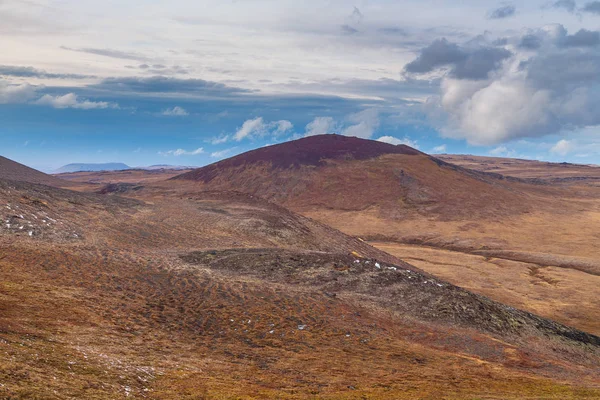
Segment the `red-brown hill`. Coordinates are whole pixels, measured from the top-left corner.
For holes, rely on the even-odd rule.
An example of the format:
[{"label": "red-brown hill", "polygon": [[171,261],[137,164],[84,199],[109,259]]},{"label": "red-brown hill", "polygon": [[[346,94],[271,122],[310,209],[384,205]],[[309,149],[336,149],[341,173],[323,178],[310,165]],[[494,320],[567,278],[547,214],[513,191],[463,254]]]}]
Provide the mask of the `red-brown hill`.
[{"label": "red-brown hill", "polygon": [[69,186],[68,182],[62,180],[46,174],[4,157],[0,156],[0,179],[48,185],[49,186]]},{"label": "red-brown hill", "polygon": [[173,180],[198,182],[202,190],[235,190],[259,196],[296,210],[328,209],[354,211],[371,209],[393,218],[402,217],[414,212],[448,218],[477,213],[494,215],[524,211],[532,202],[524,200],[532,186],[512,179],[508,180],[500,175],[478,172],[452,165],[404,145],[393,145],[376,141],[336,135],[319,135],[255,150],[176,176]]}]

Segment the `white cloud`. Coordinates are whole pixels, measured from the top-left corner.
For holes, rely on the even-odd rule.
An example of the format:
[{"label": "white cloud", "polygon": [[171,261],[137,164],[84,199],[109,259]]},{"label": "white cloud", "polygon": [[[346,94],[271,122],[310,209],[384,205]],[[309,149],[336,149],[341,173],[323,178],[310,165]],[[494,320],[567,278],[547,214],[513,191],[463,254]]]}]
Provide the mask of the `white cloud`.
[{"label": "white cloud", "polygon": [[262,117],[258,117],[254,119],[247,120],[243,123],[242,127],[237,130],[233,137],[234,140],[239,141],[249,137],[256,136],[263,136],[266,129],[266,127]]},{"label": "white cloud", "polygon": [[550,150],[551,153],[556,154],[563,156],[565,156],[573,151],[576,147],[572,141],[561,139],[553,146]]},{"label": "white cloud", "polygon": [[377,141],[395,145],[406,145],[419,150],[419,146],[417,142],[418,141],[414,141],[407,137],[405,137],[402,139],[397,138],[392,136],[383,136],[379,138],[378,137]]},{"label": "white cloud", "polygon": [[230,154],[232,151],[236,149],[235,146],[234,148],[224,149],[224,150],[212,152],[210,156],[213,158],[223,158]]},{"label": "white cloud", "polygon": [[348,136],[353,136],[363,138],[371,138],[379,126],[380,125],[379,112],[374,109],[368,109],[348,116],[348,121],[354,124],[342,130],[342,134]]},{"label": "white cloud", "polygon": [[[472,45],[491,51],[508,50],[510,55],[497,64],[483,51],[481,65],[485,66],[486,75],[474,80],[451,72],[458,68],[452,60],[437,61],[445,54],[441,51],[433,55],[426,53],[434,60],[435,72],[442,77],[440,98],[432,98],[428,104],[431,117],[442,116],[438,121],[444,136],[460,139],[466,139],[468,143],[476,145],[495,145],[519,138],[542,136],[600,124],[600,53],[596,48],[598,32],[582,31],[570,36],[562,25],[555,24],[507,37],[501,42],[480,38],[483,44],[447,45],[462,54]],[[424,49],[433,52],[431,46]]]},{"label": "white cloud", "polygon": [[228,135],[222,135],[220,136],[211,138],[208,142],[214,145],[226,143],[230,138],[230,136]]},{"label": "white cloud", "polygon": [[493,149],[488,152],[490,155],[497,156],[507,155],[510,152],[506,146],[499,146]]},{"label": "white cloud", "polygon": [[440,145],[433,148],[432,151],[434,153],[445,153],[447,151],[447,147],[444,143],[443,145]]},{"label": "white cloud", "polygon": [[[293,124],[289,121],[283,120],[266,123],[262,117],[257,117],[253,119],[246,120],[233,136],[233,140],[238,141],[248,138],[263,137],[267,135],[277,136],[291,132],[293,128]],[[223,141],[218,143],[223,143]]]},{"label": "white cloud", "polygon": [[60,109],[67,108],[83,109],[87,110],[94,109],[119,108],[117,104],[106,102],[97,102],[86,100],[81,100],[75,93],[70,93],[60,96],[54,96],[46,94],[34,102],[36,104],[49,106]]},{"label": "white cloud", "polygon": [[351,136],[363,138],[371,138],[380,125],[379,111],[375,109],[364,109],[366,110],[351,114],[345,117],[343,122],[339,122],[331,117],[317,117],[306,126],[304,136],[311,136],[325,134],[339,133],[346,136]]},{"label": "white cloud", "polygon": [[181,156],[185,155],[190,156],[202,154],[204,153],[204,149],[203,148],[199,148],[191,151],[187,151],[183,149],[170,150],[165,152],[158,152],[159,155],[168,156]]},{"label": "white cloud", "polygon": [[310,136],[335,133],[338,127],[338,125],[335,120],[331,117],[317,117],[306,126],[305,136]]},{"label": "white cloud", "polygon": [[11,84],[4,80],[0,79],[0,104],[19,103],[23,103],[28,101],[35,97],[36,93],[36,88],[33,86],[26,83],[22,84]]},{"label": "white cloud", "polygon": [[281,135],[289,132],[293,130],[293,125],[290,121],[286,120],[282,120],[274,122],[273,121],[272,125],[275,129],[274,131],[274,135]]},{"label": "white cloud", "polygon": [[166,109],[161,112],[162,115],[167,116],[187,116],[190,114],[183,108],[178,106],[174,106],[176,107]]}]

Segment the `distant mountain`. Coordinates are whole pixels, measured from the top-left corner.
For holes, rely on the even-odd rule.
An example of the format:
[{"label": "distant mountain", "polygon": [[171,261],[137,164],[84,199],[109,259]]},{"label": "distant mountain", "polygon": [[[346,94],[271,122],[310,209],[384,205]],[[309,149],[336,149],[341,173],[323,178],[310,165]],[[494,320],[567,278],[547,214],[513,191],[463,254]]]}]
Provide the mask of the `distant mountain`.
[{"label": "distant mountain", "polygon": [[62,180],[51,176],[11,160],[0,156],[0,179],[2,179],[48,185],[51,186],[67,186],[68,182]]},{"label": "distant mountain", "polygon": [[60,168],[55,171],[56,174],[65,173],[81,172],[110,171],[118,171],[131,169],[132,168],[123,163],[73,163],[64,166]]},{"label": "distant mountain", "polygon": [[198,167],[188,166],[168,165],[160,164],[158,165],[153,165],[145,167],[139,167],[139,169],[150,170],[185,170],[194,169]]}]

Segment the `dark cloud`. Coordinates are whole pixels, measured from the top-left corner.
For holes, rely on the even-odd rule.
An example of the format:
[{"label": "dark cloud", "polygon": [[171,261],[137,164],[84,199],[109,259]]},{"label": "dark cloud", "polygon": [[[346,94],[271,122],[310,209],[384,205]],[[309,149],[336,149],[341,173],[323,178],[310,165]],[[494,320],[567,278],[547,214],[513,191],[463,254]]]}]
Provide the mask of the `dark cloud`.
[{"label": "dark cloud", "polygon": [[582,11],[591,13],[598,14],[600,15],[600,1],[593,1],[586,3],[582,9]]},{"label": "dark cloud", "polygon": [[575,33],[576,34],[566,36],[563,44],[568,47],[589,47],[596,46],[600,44],[600,31],[593,31],[582,29]]},{"label": "dark cloud", "polygon": [[561,8],[566,10],[570,12],[574,12],[576,9],[576,2],[573,0],[558,0],[551,4],[550,5],[551,8]]},{"label": "dark cloud", "polygon": [[388,35],[407,36],[409,36],[408,35],[407,31],[401,28],[395,27],[386,27],[379,29],[379,32]]},{"label": "dark cloud", "polygon": [[511,17],[515,15],[516,13],[516,7],[513,5],[504,5],[488,13],[488,18],[493,19],[501,19]]},{"label": "dark cloud", "polygon": [[488,47],[477,49],[469,54],[465,61],[456,64],[453,73],[456,78],[461,79],[473,79],[475,80],[488,78],[489,73],[499,68],[503,60],[504,60],[512,55],[511,51],[501,48]]},{"label": "dark cloud", "polygon": [[421,53],[416,60],[413,61],[406,66],[406,71],[413,73],[425,73],[430,72],[439,67],[464,61],[467,56],[460,48],[457,44],[449,42],[447,39],[443,38],[434,41],[431,45],[421,50]]},{"label": "dark cloud", "polygon": [[540,48],[542,43],[542,39],[538,36],[534,34],[529,34],[522,37],[520,43],[519,42],[519,47],[530,50],[534,50]]},{"label": "dark cloud", "polygon": [[14,66],[0,65],[0,75],[5,76],[22,77],[35,78],[58,79],[82,79],[93,78],[96,77],[91,75],[73,74],[67,74],[51,73],[31,67],[19,66]]},{"label": "dark cloud", "polygon": [[[431,115],[437,116],[449,137],[466,139],[472,144],[494,144],[525,137],[541,136],[571,130],[600,125],[600,32],[582,30],[570,35],[563,26],[558,25],[531,32],[526,36],[508,37],[508,43],[534,42],[536,46],[526,46],[532,50],[522,62],[523,54],[510,55],[506,62],[512,65],[518,64],[518,68],[502,68],[488,75],[489,79],[476,85],[471,82],[460,79],[442,79],[440,97],[431,97],[430,105]],[[453,56],[443,58],[444,63],[435,58],[427,66],[418,58],[420,69],[425,71],[443,66],[448,68],[445,77],[455,78],[464,75],[459,69],[466,61],[465,54],[472,58],[474,53],[482,51],[445,43],[446,52]],[[484,71],[505,56],[495,52],[501,48],[488,47],[484,50],[496,56],[476,56],[486,62],[475,71]],[[448,59],[458,60],[449,64]]]},{"label": "dark cloud", "polygon": [[431,72],[442,67],[449,67],[451,76],[460,79],[464,79],[479,80],[488,78],[489,73],[500,67],[502,61],[513,54],[504,48],[496,47],[479,47],[472,49],[462,48],[456,44],[450,42],[445,39],[440,39],[435,41],[429,46],[421,50],[421,54],[413,61],[405,66],[406,72],[419,74]]},{"label": "dark cloud", "polygon": [[419,101],[405,99],[424,98],[433,95],[439,90],[439,79],[430,80],[415,79],[409,78],[402,80],[383,78],[375,80],[363,79],[334,79],[322,80],[311,82],[291,82],[287,84],[278,84],[273,86],[276,88],[284,88],[288,91],[313,92],[346,93],[383,99],[384,101],[395,104],[411,104]]},{"label": "dark cloud", "polygon": [[342,33],[348,35],[350,35],[355,34],[359,32],[358,30],[349,25],[342,25],[341,28]]},{"label": "dark cloud", "polygon": [[355,6],[354,5],[353,11],[350,17],[353,20],[357,23],[360,23],[364,17],[364,16],[360,10]]},{"label": "dark cloud", "polygon": [[534,83],[536,87],[550,89],[556,92],[559,92],[572,90],[573,85],[586,87],[586,89],[594,85],[600,84],[600,54],[597,52],[583,52],[576,49],[568,49],[558,52],[552,52],[539,54],[520,66],[522,69],[526,70],[529,80]]},{"label": "dark cloud", "polygon": [[504,37],[502,38],[500,38],[493,40],[492,44],[495,46],[504,46],[508,44],[508,38]]},{"label": "dark cloud", "polygon": [[72,48],[61,46],[62,49],[66,50],[87,53],[106,57],[129,60],[144,61],[148,58],[138,53],[130,52],[126,52],[118,50],[108,49],[86,48]]},{"label": "dark cloud", "polygon": [[176,65],[168,66],[160,64],[149,64],[145,63],[137,66],[126,66],[126,68],[133,69],[138,69],[146,73],[157,75],[186,75],[190,73],[190,71],[187,67]]},{"label": "dark cloud", "polygon": [[246,93],[250,93],[251,91],[244,89],[232,87],[220,83],[202,80],[203,79],[180,79],[162,76],[154,76],[145,78],[135,77],[108,78],[97,84],[90,86],[90,88],[116,92],[147,93],[161,93],[165,94],[172,93],[188,94],[212,96],[217,95],[229,95]]}]

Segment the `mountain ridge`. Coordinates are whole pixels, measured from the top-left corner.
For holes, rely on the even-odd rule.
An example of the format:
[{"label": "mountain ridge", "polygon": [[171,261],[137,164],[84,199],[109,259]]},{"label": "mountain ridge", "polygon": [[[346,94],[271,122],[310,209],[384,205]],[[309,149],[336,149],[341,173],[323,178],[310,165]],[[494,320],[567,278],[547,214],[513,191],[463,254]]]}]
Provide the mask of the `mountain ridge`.
[{"label": "mountain ridge", "polygon": [[113,163],[73,163],[67,164],[57,169],[54,173],[57,174],[65,173],[82,172],[91,172],[110,171],[127,170],[132,168],[124,163],[115,162]]}]

